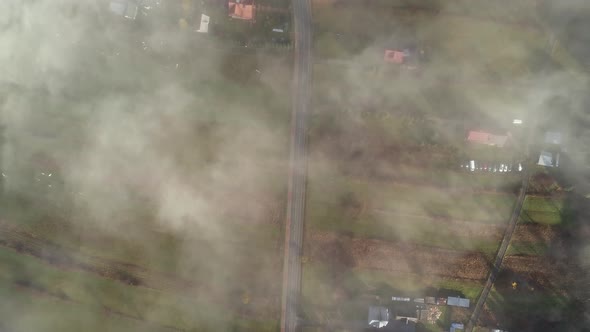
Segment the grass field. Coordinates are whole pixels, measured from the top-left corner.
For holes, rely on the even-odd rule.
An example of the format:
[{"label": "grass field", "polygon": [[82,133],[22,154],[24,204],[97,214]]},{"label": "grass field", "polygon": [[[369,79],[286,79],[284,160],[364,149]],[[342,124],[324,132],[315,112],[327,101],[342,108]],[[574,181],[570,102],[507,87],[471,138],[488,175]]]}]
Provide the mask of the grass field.
[{"label": "grass field", "polygon": [[558,198],[554,199],[546,197],[526,196],[522,211],[521,213],[520,222],[529,223],[537,223],[551,225],[557,225],[563,223],[563,198]]},{"label": "grass field", "polygon": [[[0,277],[4,288],[13,288],[17,285],[22,285],[38,292],[50,294],[62,300],[61,306],[67,306],[71,303],[77,303],[88,312],[88,316],[92,317],[93,311],[95,319],[100,319],[104,310],[115,312],[122,317],[163,327],[167,326],[183,330],[192,330],[195,326],[199,326],[206,330],[214,329],[215,326],[249,326],[252,322],[240,322],[240,318],[231,315],[223,317],[215,312],[231,312],[232,309],[222,308],[229,305],[234,308],[235,304],[210,303],[197,293],[176,293],[164,292],[144,287],[130,287],[119,282],[95,276],[89,273],[59,269],[41,262],[37,259],[4,249],[0,249],[0,264],[12,267],[10,271],[4,270]],[[257,324],[256,329],[268,330],[268,325],[272,328],[273,322],[267,323],[262,322]],[[76,326],[76,319],[60,318],[65,326],[72,324]],[[55,313],[58,318],[60,313]]]},{"label": "grass field", "polygon": [[488,299],[487,305],[489,309],[497,315],[499,320],[504,322],[505,325],[510,324],[521,328],[530,327],[531,322],[540,320],[543,321],[543,317],[548,311],[557,312],[572,309],[567,309],[570,303],[567,297],[559,294],[552,294],[546,291],[515,291],[511,289],[505,290],[500,290],[493,288]]}]

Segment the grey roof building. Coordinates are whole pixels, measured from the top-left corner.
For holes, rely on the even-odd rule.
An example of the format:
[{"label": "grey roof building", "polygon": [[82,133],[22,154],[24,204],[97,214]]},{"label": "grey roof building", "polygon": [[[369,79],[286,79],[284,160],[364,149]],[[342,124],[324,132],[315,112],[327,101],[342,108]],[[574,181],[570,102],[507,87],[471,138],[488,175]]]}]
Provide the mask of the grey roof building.
[{"label": "grey roof building", "polygon": [[464,331],[464,324],[460,323],[452,323],[450,328],[450,332],[457,332]]},{"label": "grey roof building", "polygon": [[556,153],[555,156],[553,153],[546,151],[541,151],[538,162],[537,164],[541,166],[550,167],[559,167],[560,153]]},{"label": "grey roof building", "polygon": [[465,298],[455,297],[448,297],[447,301],[447,305],[451,306],[455,306],[469,308],[470,304],[470,300]]},{"label": "grey roof building", "polygon": [[390,324],[392,328],[387,330],[394,332],[415,332],[416,330],[416,322],[404,318],[404,319],[395,320],[395,321]]},{"label": "grey roof building", "polygon": [[389,310],[388,308],[375,306],[370,306],[368,314],[368,325],[372,327],[379,328],[383,328],[388,325],[390,317]]}]

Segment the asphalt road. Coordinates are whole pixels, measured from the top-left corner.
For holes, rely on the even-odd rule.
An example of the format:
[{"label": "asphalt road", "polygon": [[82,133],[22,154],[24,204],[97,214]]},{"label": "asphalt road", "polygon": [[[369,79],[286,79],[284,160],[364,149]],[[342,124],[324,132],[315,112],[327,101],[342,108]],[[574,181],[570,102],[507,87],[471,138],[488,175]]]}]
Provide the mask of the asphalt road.
[{"label": "asphalt road", "polygon": [[292,101],[291,149],[287,210],[285,232],[285,245],[283,275],[283,285],[281,315],[281,332],[297,331],[298,326],[298,315],[301,280],[301,260],[303,245],[307,160],[307,132],[311,98],[312,56],[311,50],[312,46],[311,0],[293,0],[295,55]]}]

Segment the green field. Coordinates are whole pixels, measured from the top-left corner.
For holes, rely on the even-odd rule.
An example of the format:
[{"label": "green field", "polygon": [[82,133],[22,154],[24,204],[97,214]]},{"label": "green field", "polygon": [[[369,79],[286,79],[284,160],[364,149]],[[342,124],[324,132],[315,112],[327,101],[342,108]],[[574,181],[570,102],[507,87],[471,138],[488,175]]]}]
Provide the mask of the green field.
[{"label": "green field", "polygon": [[564,202],[563,198],[559,198],[555,199],[543,197],[527,196],[524,203],[520,218],[520,222],[527,223],[537,223],[551,225],[557,225],[563,222],[564,209],[563,206]]},{"label": "green field", "polygon": [[515,242],[517,243],[512,242],[509,246],[506,255],[519,255],[538,256],[542,256],[546,254],[548,249],[548,244],[543,242],[534,242],[530,243],[524,242]]},{"label": "green field", "polygon": [[[20,254],[4,249],[0,249],[0,265],[11,266],[11,270],[3,270],[0,279],[3,288],[14,289],[15,285],[24,285],[31,289],[63,299],[57,307],[66,307],[73,303],[79,304],[88,319],[93,317],[98,320],[104,315],[100,313],[105,309],[115,312],[122,317],[127,317],[137,321],[153,324],[161,327],[168,326],[183,330],[191,330],[198,326],[205,330],[210,330],[218,326],[249,326],[258,330],[273,330],[273,322],[240,321],[243,319],[227,313],[233,311],[234,304],[213,303],[206,300],[196,292],[170,293],[144,287],[131,287],[120,282],[102,278],[86,272],[59,269],[41,262],[35,258]],[[77,326],[79,317],[70,316],[61,318],[63,326]],[[7,319],[11,316],[6,310],[0,315]],[[225,317],[215,314],[219,312],[226,312]],[[59,317],[59,312],[54,314]]]}]

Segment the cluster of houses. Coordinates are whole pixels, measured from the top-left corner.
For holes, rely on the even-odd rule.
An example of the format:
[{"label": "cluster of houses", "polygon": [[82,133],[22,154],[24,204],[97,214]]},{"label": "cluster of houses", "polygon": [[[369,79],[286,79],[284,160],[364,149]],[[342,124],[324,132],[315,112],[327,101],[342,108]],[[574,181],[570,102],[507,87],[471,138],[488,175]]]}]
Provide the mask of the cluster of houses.
[{"label": "cluster of houses", "polygon": [[[408,297],[392,297],[392,308],[380,306],[373,306],[369,307],[368,316],[368,327],[381,331],[404,332],[414,332],[416,328],[416,324],[420,321],[426,322],[436,320],[431,317],[431,310],[439,306],[446,306],[470,308],[470,300],[465,298],[457,297],[451,297],[437,298],[433,297],[417,298],[412,299]],[[463,325],[458,323],[454,323],[451,327],[451,331],[462,331],[458,328]]]},{"label": "cluster of houses", "polygon": [[[110,12],[118,16],[131,20],[135,20],[142,16],[148,16],[149,12],[162,6],[161,0],[110,0],[109,7]],[[256,12],[259,10],[271,12],[276,11],[285,11],[278,8],[273,8],[266,6],[259,6],[255,5],[254,0],[229,0],[227,3],[227,11],[229,18],[234,19],[254,22],[256,18]],[[193,31],[203,33],[208,33],[211,17],[205,13],[201,13],[198,28]],[[184,28],[188,26],[189,16],[186,12],[191,11],[186,9],[189,7],[188,2],[182,2],[183,14],[179,19],[179,24]],[[276,34],[282,34],[286,32],[284,27],[273,27],[272,32]]]},{"label": "cluster of houses", "polygon": [[[543,148],[539,154],[537,165],[547,167],[559,167],[560,159],[563,149],[561,148],[562,142],[562,134],[558,131],[547,131],[544,135]],[[469,131],[466,140],[469,143],[485,145],[502,148],[511,144],[513,136],[509,133],[499,135],[483,131]],[[513,168],[522,172],[522,163],[515,164],[511,162],[498,162],[490,164],[479,162],[475,160],[471,160],[466,163],[462,163],[460,167],[473,171],[511,172]],[[512,122],[516,125],[522,124],[521,120],[516,119]]]}]

